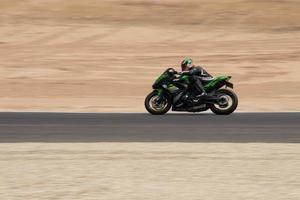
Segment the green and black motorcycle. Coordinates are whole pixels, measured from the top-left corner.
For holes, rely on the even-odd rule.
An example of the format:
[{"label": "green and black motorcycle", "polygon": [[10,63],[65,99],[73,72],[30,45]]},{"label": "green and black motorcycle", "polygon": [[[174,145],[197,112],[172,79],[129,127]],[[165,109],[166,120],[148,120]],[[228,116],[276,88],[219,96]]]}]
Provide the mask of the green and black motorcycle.
[{"label": "green and black motorcycle", "polygon": [[238,100],[237,96],[233,91],[233,84],[229,82],[232,76],[220,76],[203,82],[205,91],[208,95],[204,98],[196,98],[195,89],[192,80],[191,76],[183,73],[178,74],[173,68],[169,68],[156,80],[152,87],[153,91],[146,97],[145,102],[145,107],[150,114],[157,115],[162,115],[168,112],[172,107],[172,111],[197,112],[201,112],[209,110],[218,115],[228,115],[235,111],[238,105]]}]

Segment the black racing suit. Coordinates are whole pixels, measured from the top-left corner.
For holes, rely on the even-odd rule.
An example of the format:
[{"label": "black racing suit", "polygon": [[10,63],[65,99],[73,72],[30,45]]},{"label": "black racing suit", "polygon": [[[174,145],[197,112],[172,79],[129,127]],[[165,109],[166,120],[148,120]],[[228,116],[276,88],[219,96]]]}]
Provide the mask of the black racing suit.
[{"label": "black racing suit", "polygon": [[188,72],[184,72],[184,73],[188,73],[191,77],[193,82],[194,82],[196,90],[197,90],[197,95],[200,95],[204,93],[205,92],[203,84],[203,82],[208,81],[214,78],[206,71],[206,70],[199,66],[195,67],[190,68]]}]

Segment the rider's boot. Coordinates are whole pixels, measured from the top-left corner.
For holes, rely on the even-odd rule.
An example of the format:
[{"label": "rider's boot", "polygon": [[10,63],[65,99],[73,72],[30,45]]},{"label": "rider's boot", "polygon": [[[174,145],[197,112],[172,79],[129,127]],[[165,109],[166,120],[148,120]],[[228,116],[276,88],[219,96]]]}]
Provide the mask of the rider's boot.
[{"label": "rider's boot", "polygon": [[202,100],[207,98],[208,96],[208,95],[204,90],[201,94],[197,95],[196,96],[193,101],[194,102],[196,103],[200,101],[198,100]]},{"label": "rider's boot", "polygon": [[207,97],[208,95],[204,90],[202,93],[196,96],[196,98],[197,98],[201,99]]}]

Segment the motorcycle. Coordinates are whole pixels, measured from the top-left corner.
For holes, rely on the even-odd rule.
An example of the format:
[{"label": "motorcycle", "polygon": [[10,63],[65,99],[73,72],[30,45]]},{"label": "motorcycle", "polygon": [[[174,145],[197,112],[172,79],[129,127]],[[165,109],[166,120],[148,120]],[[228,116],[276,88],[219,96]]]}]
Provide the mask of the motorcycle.
[{"label": "motorcycle", "polygon": [[177,73],[173,68],[169,68],[162,74],[159,77],[152,86],[153,90],[150,94],[148,94],[144,102],[146,110],[151,114],[156,115],[162,115],[168,112],[172,107],[172,111],[191,112],[202,112],[206,111],[210,109],[214,113],[218,115],[228,115],[234,112],[238,105],[238,99],[237,95],[233,92],[233,84],[230,82],[231,76],[221,76],[204,81],[202,81],[205,90],[208,95],[203,98],[197,98],[195,87],[192,81],[191,76],[185,73]]}]

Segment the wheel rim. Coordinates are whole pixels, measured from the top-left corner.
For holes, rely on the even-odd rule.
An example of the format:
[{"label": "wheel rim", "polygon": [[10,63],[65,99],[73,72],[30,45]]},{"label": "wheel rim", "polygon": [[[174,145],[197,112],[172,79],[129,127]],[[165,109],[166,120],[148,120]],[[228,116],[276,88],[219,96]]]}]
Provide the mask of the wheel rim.
[{"label": "wheel rim", "polygon": [[214,104],[217,109],[222,110],[226,110],[233,106],[234,102],[233,97],[229,96],[231,95],[225,94],[220,94],[219,97],[218,103],[216,104]]},{"label": "wheel rim", "polygon": [[168,105],[168,103],[167,99],[164,98],[159,104],[158,99],[159,101],[159,96],[154,96],[150,99],[149,104],[151,109],[158,112],[161,111],[163,111]]}]

